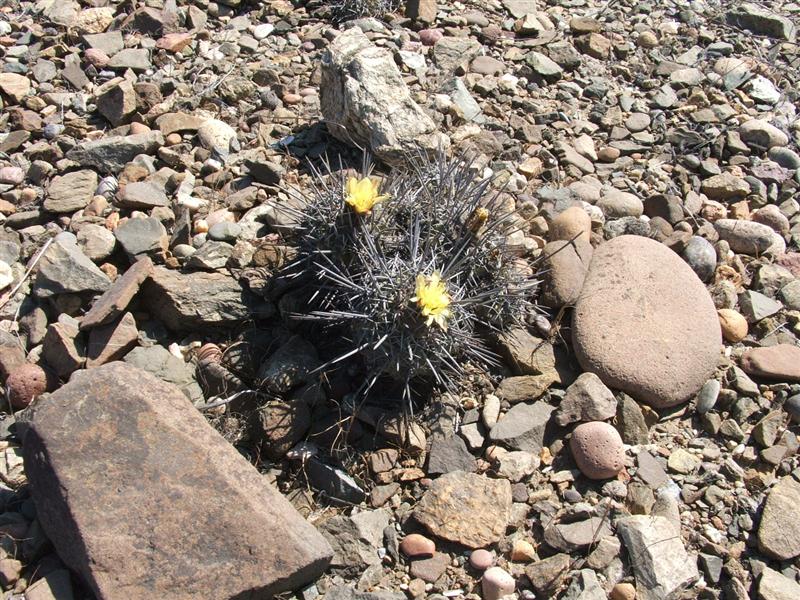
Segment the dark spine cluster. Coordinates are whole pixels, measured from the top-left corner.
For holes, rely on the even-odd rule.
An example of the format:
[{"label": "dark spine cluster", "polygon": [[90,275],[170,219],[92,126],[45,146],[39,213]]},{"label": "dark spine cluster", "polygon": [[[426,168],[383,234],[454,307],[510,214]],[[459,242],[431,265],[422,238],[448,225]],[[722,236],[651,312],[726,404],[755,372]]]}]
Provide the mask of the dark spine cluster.
[{"label": "dark spine cluster", "polygon": [[[328,169],[315,172],[313,193],[306,199],[298,233],[299,257],[287,270],[284,276],[304,281],[304,294],[310,308],[307,313],[295,317],[344,327],[348,348],[325,366],[332,367],[359,356],[368,372],[363,389],[368,390],[379,376],[388,374],[406,385],[416,378],[425,378],[442,387],[454,388],[468,363],[487,368],[498,362],[486,341],[494,334],[523,323],[535,308],[532,301],[537,282],[512,252],[505,241],[517,221],[515,214],[502,211],[498,194],[489,190],[490,181],[479,178],[468,162],[450,159],[441,154],[432,159],[422,155],[409,158],[408,167],[395,171],[380,182],[380,193],[389,195],[368,214],[359,214],[347,204],[347,172]],[[440,277],[449,295],[448,315],[438,323],[426,319],[416,298],[418,278]],[[370,174],[366,165],[359,178]]]}]

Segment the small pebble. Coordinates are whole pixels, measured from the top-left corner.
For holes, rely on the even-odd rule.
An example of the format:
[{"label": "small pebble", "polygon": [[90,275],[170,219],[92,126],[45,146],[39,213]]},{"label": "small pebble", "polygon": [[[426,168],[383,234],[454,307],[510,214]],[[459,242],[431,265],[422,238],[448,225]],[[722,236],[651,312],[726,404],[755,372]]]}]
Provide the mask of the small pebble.
[{"label": "small pebble", "polygon": [[404,555],[410,558],[421,558],[433,556],[436,548],[434,542],[428,538],[420,534],[412,533],[405,537],[400,544],[400,549]]},{"label": "small pebble", "polygon": [[484,549],[477,549],[470,554],[469,561],[470,565],[475,569],[480,571],[484,571],[489,568],[494,564],[494,558],[491,552]]}]

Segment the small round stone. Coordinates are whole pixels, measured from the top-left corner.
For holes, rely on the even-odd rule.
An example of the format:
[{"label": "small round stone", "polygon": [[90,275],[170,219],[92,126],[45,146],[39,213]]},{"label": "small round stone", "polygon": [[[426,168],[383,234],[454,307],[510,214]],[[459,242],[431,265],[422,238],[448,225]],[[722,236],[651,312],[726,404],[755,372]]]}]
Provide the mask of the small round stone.
[{"label": "small round stone", "polygon": [[646,130],[650,125],[651,121],[649,115],[644,113],[633,113],[625,120],[625,125],[628,130],[634,133],[640,132]]},{"label": "small round stone", "polygon": [[601,162],[611,163],[617,160],[621,156],[621,152],[618,148],[607,146],[602,148],[597,152],[598,158]]},{"label": "small round stone", "polygon": [[713,276],[716,267],[717,257],[716,252],[712,244],[707,240],[698,236],[692,236],[683,251],[682,256],[692,269],[703,282],[708,282]]},{"label": "small round stone", "polygon": [[400,549],[404,555],[410,558],[420,558],[431,557],[435,552],[435,543],[428,538],[420,534],[412,533],[405,537],[400,544]]},{"label": "small round stone", "polygon": [[610,594],[610,600],[635,600],[636,594],[636,588],[632,584],[625,582],[621,583],[617,583],[613,588]]},{"label": "small round stone", "polygon": [[599,421],[580,424],[573,432],[570,447],[576,463],[583,474],[591,479],[604,479],[616,476],[624,468],[624,455],[622,439],[616,429],[610,424]]},{"label": "small round stone", "polygon": [[470,555],[469,562],[472,567],[477,570],[484,571],[492,566],[494,562],[494,558],[490,552],[484,549],[476,549]]},{"label": "small round stone", "polygon": [[26,407],[41,394],[47,391],[48,381],[46,372],[39,366],[34,364],[26,363],[14,369],[9,375],[6,382],[9,394],[9,399],[12,405],[16,409],[23,409]]},{"label": "small round stone", "polygon": [[167,146],[173,146],[181,143],[183,137],[179,133],[175,132],[168,134],[165,138],[165,142]]},{"label": "small round stone", "polygon": [[577,206],[572,206],[563,211],[553,219],[549,226],[549,233],[550,241],[563,240],[571,240],[577,236],[587,242],[590,242],[591,226],[591,218],[586,211]]},{"label": "small round stone", "polygon": [[523,539],[518,539],[514,541],[511,553],[511,559],[515,562],[531,562],[537,560],[538,556],[534,547],[531,543]]},{"label": "small round stone", "polygon": [[735,310],[722,308],[717,311],[723,336],[726,340],[732,343],[737,343],[743,340],[748,334],[748,324],[745,317]]},{"label": "small round stone", "polygon": [[147,133],[151,131],[150,127],[142,123],[136,122],[132,122],[130,125],[130,134],[135,135]]},{"label": "small round stone", "polygon": [[419,32],[419,38],[423,45],[427,46],[431,46],[435,45],[438,41],[444,37],[443,31],[439,29],[424,29]]},{"label": "small round stone", "polygon": [[658,39],[655,33],[651,31],[644,31],[638,36],[637,42],[640,47],[651,49],[651,48],[655,48],[659,45]]},{"label": "small round stone", "polygon": [[242,229],[239,224],[226,221],[213,224],[209,229],[208,234],[209,239],[216,241],[221,241],[234,243],[241,234]]},{"label": "small round stone", "polygon": [[482,581],[483,596],[484,600],[498,600],[503,597],[515,592],[515,580],[510,574],[500,567],[491,567],[485,571]]}]

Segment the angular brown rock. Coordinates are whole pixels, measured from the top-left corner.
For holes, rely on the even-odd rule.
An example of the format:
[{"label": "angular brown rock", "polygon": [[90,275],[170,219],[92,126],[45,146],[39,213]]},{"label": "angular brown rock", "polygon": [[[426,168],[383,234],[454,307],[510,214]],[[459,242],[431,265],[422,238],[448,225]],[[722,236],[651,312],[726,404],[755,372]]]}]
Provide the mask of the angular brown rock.
[{"label": "angular brown rock", "polygon": [[114,283],[100,298],[95,301],[91,308],[81,320],[80,325],[82,331],[111,321],[123,312],[144,281],[150,276],[153,270],[152,260],[148,257],[142,257],[135,263],[120,277]]},{"label": "angular brown rock", "polygon": [[63,561],[85,579],[97,596],[109,600],[167,597],[176,600],[246,598],[265,599],[302,585],[319,576],[331,560],[332,550],[318,532],[228,443],[214,431],[178,389],[124,363],[111,363],[80,373],[37,408],[24,442],[25,469],[31,484],[38,518]]},{"label": "angular brown rock", "polygon": [[499,541],[504,535],[511,516],[512,495],[510,481],[498,479],[490,479],[484,476],[455,470],[436,479],[417,505],[413,516],[434,535],[471,548],[480,548]]}]

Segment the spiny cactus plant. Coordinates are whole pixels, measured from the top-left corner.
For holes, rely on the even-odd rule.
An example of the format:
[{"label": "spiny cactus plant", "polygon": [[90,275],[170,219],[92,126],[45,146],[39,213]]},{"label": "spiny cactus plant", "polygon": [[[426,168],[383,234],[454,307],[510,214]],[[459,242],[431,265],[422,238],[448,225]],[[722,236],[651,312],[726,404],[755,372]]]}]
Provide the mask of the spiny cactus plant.
[{"label": "spiny cactus plant", "polygon": [[406,397],[410,397],[410,381],[423,377],[442,387],[454,389],[467,363],[489,368],[498,362],[486,340],[492,335],[522,324],[535,308],[532,301],[537,282],[529,266],[516,258],[506,242],[516,216],[502,209],[498,193],[489,190],[490,180],[480,179],[467,161],[449,159],[442,153],[432,159],[421,155],[410,158],[409,165],[382,179],[372,176],[366,162],[360,176],[347,175],[344,170],[333,171],[327,166],[313,172],[314,189],[297,216],[300,257],[283,273],[286,278],[304,279],[308,312],[295,317],[343,327],[349,348],[325,365],[331,367],[358,355],[368,370],[361,391],[366,393],[381,375],[388,374],[404,384]]},{"label": "spiny cactus plant", "polygon": [[334,21],[338,23],[353,19],[365,17],[374,17],[378,18],[397,9],[400,4],[400,0],[332,0],[327,3],[331,9],[331,15]]}]

